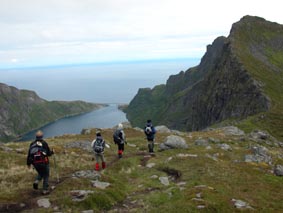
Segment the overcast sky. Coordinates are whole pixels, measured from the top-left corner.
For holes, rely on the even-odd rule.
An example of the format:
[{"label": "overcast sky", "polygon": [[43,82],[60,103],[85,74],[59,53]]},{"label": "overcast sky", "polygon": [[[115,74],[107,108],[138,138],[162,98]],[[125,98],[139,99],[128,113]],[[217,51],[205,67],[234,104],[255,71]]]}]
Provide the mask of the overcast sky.
[{"label": "overcast sky", "polygon": [[205,53],[206,45],[211,44],[214,39],[219,36],[228,36],[232,24],[245,15],[253,15],[262,17],[268,20],[283,24],[283,1],[277,0],[212,0],[196,0],[192,1],[186,0],[0,0],[0,68],[35,66],[45,66],[63,64],[74,64],[119,61],[183,58],[199,58]]}]

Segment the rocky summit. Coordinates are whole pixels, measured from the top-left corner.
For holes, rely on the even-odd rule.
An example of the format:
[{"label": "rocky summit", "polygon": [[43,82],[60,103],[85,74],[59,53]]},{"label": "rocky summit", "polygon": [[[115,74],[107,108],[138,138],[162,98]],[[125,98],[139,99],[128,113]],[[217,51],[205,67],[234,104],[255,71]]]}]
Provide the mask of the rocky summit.
[{"label": "rocky summit", "polygon": [[283,120],[283,99],[282,95],[283,87],[283,26],[279,24],[267,21],[262,18],[249,16],[245,16],[238,22],[233,25],[228,37],[218,37],[212,44],[207,46],[207,50],[199,65],[175,75],[170,76],[165,85],[160,85],[156,86],[152,89],[148,88],[140,89],[129,105],[126,111],[128,120],[135,126],[143,126],[145,121],[150,118],[157,124],[163,124],[172,129],[185,130],[200,130],[209,126],[225,122],[236,124],[245,130],[249,131],[254,128],[263,128],[280,138],[283,138],[282,132]]}]

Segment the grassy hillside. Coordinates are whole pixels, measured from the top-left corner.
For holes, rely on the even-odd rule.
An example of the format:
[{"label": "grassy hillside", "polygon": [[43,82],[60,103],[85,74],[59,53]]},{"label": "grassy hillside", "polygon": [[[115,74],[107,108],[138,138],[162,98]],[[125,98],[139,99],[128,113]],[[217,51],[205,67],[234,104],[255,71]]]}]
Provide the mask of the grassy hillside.
[{"label": "grassy hillside", "polygon": [[90,111],[104,106],[103,104],[99,104],[89,103],[81,101],[47,101],[39,97],[35,92],[27,90],[20,90],[16,88],[0,83],[0,141],[10,141],[16,138],[20,135],[25,133],[61,118],[78,114]]},{"label": "grassy hillside", "polygon": [[[116,154],[117,148],[112,142],[112,129],[103,129],[102,134],[111,147],[105,151],[107,168],[99,174],[99,181],[110,183],[109,187],[102,189],[92,187],[91,178],[73,177],[76,172],[93,170],[94,164],[92,153],[81,148],[71,148],[70,144],[90,144],[95,134],[95,129],[88,135],[64,136],[46,140],[56,152],[56,162],[59,175],[59,183],[57,183],[57,176],[55,171],[54,156],[50,158],[51,168],[50,186],[57,186],[49,195],[43,196],[37,191],[32,189],[32,184],[36,173],[32,170],[28,170],[26,166],[26,155],[29,143],[10,143],[0,146],[1,170],[0,176],[1,180],[0,189],[0,212],[51,212],[55,211],[64,212],[80,212],[84,210],[94,210],[94,212],[204,212],[240,212],[241,210],[235,208],[234,200],[240,200],[248,203],[251,209],[245,209],[245,212],[281,212],[283,208],[283,184],[282,177],[276,176],[272,173],[274,165],[283,164],[282,149],[274,144],[268,145],[260,143],[267,148],[269,154],[272,158],[272,163],[244,163],[244,156],[251,153],[250,147],[260,146],[247,136],[230,136],[225,134],[219,129],[203,132],[181,133],[189,146],[189,149],[174,149],[160,152],[156,151],[155,156],[149,156],[147,152],[147,145],[142,132],[130,128],[125,130],[128,143],[125,147],[124,157],[118,161]],[[84,201],[73,201],[71,190],[88,190],[92,191]],[[49,208],[38,207],[37,201],[43,198],[48,198],[51,204]],[[195,141],[200,138],[205,139],[210,138],[209,146],[196,146]],[[168,134],[158,132],[156,142],[161,143]],[[219,148],[218,143],[226,143],[232,147],[228,151]],[[159,177],[167,177],[170,185],[164,185],[160,182]]]}]

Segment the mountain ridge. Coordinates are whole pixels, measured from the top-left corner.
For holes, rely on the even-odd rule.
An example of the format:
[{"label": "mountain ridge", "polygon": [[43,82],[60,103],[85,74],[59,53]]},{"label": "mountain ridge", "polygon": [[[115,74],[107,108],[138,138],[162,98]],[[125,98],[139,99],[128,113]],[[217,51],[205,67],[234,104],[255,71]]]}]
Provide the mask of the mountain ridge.
[{"label": "mountain ridge", "polygon": [[21,135],[32,130],[40,127],[46,124],[64,117],[78,114],[90,111],[104,106],[103,104],[99,104],[89,103],[81,101],[48,101],[39,97],[34,91],[26,90],[20,90],[15,87],[0,83],[0,129],[0,140],[7,141],[15,139]]},{"label": "mountain ridge", "polygon": [[[268,127],[273,121],[269,116],[273,113],[279,115],[278,123],[283,124],[283,118],[281,112],[283,100],[279,92],[283,90],[283,71],[282,73],[283,64],[280,59],[283,58],[283,26],[273,22],[269,22],[262,18],[250,16],[245,16],[238,22],[233,24],[231,29],[230,34],[227,38],[222,36],[215,39],[212,44],[207,46],[207,50],[198,66],[191,68],[176,75],[171,75],[168,79],[165,85],[160,85],[153,88],[140,89],[137,94],[130,103],[126,111],[128,120],[135,126],[143,126],[145,121],[150,118],[157,124],[165,124],[170,128],[189,131],[194,130],[199,130],[229,120],[233,120],[240,121],[262,113],[266,113],[267,120],[263,121],[264,127]],[[280,137],[283,137],[276,124],[271,126],[268,130]],[[257,121],[248,122],[253,125],[242,124],[251,131],[252,126],[257,125]]]}]

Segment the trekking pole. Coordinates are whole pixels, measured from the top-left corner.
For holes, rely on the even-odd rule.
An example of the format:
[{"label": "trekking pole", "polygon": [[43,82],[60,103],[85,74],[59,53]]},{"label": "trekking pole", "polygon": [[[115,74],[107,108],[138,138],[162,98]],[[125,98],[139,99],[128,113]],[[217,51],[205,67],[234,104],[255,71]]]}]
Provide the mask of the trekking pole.
[{"label": "trekking pole", "polygon": [[59,174],[58,174],[56,161],[55,154],[53,154],[54,166],[57,179],[57,183],[59,183]]}]

